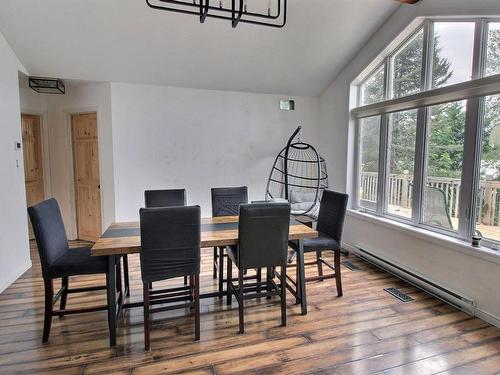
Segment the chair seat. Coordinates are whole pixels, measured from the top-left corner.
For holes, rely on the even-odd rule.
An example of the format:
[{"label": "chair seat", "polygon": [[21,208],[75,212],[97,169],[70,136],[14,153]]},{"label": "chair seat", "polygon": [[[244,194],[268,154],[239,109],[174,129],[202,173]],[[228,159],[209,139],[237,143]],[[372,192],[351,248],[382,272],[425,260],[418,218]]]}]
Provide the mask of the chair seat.
[{"label": "chair seat", "polygon": [[[321,232],[318,232],[318,237],[314,238],[306,239],[302,240],[304,252],[320,251],[329,250],[337,250],[341,248],[339,242],[327,235]],[[294,250],[297,250],[297,242],[291,242],[290,245]]]},{"label": "chair seat", "polygon": [[91,248],[83,247],[81,248],[74,248],[70,249],[56,260],[49,269],[50,278],[56,278],[79,275],[105,273],[108,271],[108,261],[107,257],[101,256],[91,256]]}]

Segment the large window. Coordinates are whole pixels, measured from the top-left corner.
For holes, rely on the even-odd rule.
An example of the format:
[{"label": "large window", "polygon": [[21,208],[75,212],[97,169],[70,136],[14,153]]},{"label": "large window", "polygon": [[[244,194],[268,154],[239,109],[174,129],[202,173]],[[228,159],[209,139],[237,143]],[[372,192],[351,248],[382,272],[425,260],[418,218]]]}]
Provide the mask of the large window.
[{"label": "large window", "polygon": [[359,205],[370,210],[376,210],[377,205],[378,185],[379,157],[380,120],[380,116],[361,119],[359,128],[360,134],[359,138],[360,140],[359,148],[360,152],[360,161],[359,168],[362,178],[360,179],[361,183],[359,187]]},{"label": "large window", "polygon": [[415,152],[417,114],[416,110],[407,111],[394,113],[389,116],[388,156],[388,175],[386,179],[386,208],[385,212],[394,215],[411,220],[412,214],[412,193]]},{"label": "large window", "polygon": [[472,79],[472,72],[475,22],[435,22],[433,25],[433,38],[432,83],[433,87],[440,87],[470,80]]},{"label": "large window", "polygon": [[440,20],[424,20],[422,25],[392,51],[379,58],[376,66],[363,78],[359,80],[359,105],[351,111],[357,120],[357,208],[469,241],[475,232],[480,232],[488,245],[500,245],[500,21],[483,19]]},{"label": "large window", "polygon": [[367,78],[365,82],[361,87],[361,100],[360,100],[363,105],[367,105],[381,101],[384,99],[385,91],[385,73],[384,66],[377,69],[371,76]]},{"label": "large window", "polygon": [[391,97],[396,98],[415,93],[421,91],[422,85],[423,44],[423,30],[421,30],[399,49],[394,55],[391,62],[392,68],[392,93]]},{"label": "large window", "polygon": [[463,162],[465,119],[465,102],[454,102],[430,107],[430,116],[427,136],[426,161],[424,184],[424,196],[422,208],[423,214],[423,223],[455,231],[459,228],[457,223]]}]

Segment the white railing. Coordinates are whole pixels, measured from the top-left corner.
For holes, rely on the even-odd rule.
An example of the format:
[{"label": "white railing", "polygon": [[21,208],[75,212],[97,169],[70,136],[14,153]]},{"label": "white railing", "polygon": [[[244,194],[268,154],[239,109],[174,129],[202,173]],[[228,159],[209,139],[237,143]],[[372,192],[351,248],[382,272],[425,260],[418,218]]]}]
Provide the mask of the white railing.
[{"label": "white railing", "polygon": [[[480,189],[478,211],[478,220],[481,224],[488,225],[500,226],[500,182],[482,180],[480,183]],[[406,208],[410,208],[412,200],[412,188],[413,176],[406,174],[390,174],[388,184],[388,205]],[[428,185],[440,189],[445,193],[448,210],[450,217],[454,218],[458,218],[459,198],[459,194],[461,181],[457,178],[435,177],[428,177]],[[378,173],[374,172],[362,172],[361,176],[360,197],[363,201],[375,204],[377,200],[378,180]]]}]

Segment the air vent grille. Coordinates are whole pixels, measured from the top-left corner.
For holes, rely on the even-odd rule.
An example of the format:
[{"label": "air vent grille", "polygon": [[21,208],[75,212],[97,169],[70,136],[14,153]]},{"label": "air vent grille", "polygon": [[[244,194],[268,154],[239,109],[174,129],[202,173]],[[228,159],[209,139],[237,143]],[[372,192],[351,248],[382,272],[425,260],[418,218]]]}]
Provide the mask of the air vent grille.
[{"label": "air vent grille", "polygon": [[390,287],[392,288],[386,288],[384,289],[385,291],[403,302],[409,302],[413,301],[413,298],[409,296],[400,290],[396,288]]}]

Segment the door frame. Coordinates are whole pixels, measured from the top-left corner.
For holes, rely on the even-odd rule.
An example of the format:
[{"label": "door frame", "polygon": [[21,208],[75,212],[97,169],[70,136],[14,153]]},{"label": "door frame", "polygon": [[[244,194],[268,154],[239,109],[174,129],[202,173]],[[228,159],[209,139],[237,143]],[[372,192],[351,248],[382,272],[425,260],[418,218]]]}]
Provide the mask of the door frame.
[{"label": "door frame", "polygon": [[[45,111],[36,110],[32,110],[28,108],[23,107],[20,112],[20,116],[25,115],[38,116],[40,120],[41,136],[41,148],[42,162],[43,166],[42,168],[43,176],[44,190],[43,195],[45,200],[52,195],[51,179],[50,156],[49,136],[48,121],[48,113]],[[21,136],[21,143],[22,141],[22,134]],[[24,164],[24,158],[23,160],[23,166]]]},{"label": "door frame", "polygon": [[101,133],[99,112],[98,107],[79,107],[81,108],[68,109],[63,111],[66,134],[67,143],[69,146],[69,157],[68,170],[70,178],[69,186],[70,186],[69,192],[71,221],[71,227],[70,234],[75,240],[78,236],[75,187],[74,162],[73,142],[72,131],[72,116],[77,115],[95,113],[97,118],[97,138],[99,154],[99,176],[101,187],[99,194],[100,194],[101,226],[101,231],[105,229],[103,228],[104,222],[103,217],[104,213],[102,174],[102,163],[101,140]]}]

